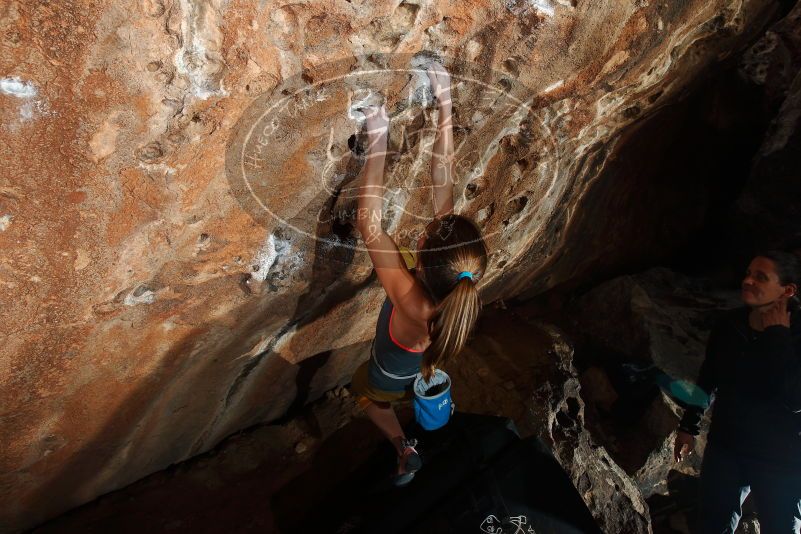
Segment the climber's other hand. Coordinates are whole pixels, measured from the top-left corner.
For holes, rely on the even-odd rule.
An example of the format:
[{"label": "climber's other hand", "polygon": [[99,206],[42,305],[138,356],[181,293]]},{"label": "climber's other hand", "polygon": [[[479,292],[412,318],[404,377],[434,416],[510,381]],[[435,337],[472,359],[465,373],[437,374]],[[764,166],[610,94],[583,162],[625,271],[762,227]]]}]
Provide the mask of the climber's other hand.
[{"label": "climber's other hand", "polygon": [[450,76],[444,66],[437,62],[433,62],[427,69],[427,73],[435,96],[440,104],[446,103],[450,103]]},{"label": "climber's other hand", "polygon": [[362,109],[366,119],[366,122],[365,122],[367,133],[372,139],[387,134],[389,125],[389,118],[384,104],[379,107],[377,105]]}]

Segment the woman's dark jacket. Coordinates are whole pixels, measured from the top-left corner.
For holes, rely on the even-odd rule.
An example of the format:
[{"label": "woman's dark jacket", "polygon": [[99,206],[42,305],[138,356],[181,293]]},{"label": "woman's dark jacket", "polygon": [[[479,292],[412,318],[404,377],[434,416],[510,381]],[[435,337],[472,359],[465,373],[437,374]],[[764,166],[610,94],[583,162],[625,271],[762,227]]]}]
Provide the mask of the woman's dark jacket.
[{"label": "woman's dark jacket", "polygon": [[[705,357],[696,383],[709,394],[715,393],[708,442],[731,449],[748,458],[801,470],[801,313],[792,313],[790,327],[770,326],[759,332],[752,329],[748,321],[749,308],[745,307],[725,312],[710,334]],[[696,436],[703,412],[701,408],[687,408],[678,428]]]}]

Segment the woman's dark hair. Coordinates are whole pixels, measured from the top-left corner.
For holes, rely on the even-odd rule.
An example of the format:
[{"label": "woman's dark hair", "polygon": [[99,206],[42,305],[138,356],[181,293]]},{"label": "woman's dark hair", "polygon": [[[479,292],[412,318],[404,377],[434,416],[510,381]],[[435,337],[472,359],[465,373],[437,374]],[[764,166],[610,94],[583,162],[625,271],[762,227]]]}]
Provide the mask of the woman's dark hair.
[{"label": "woman's dark hair", "polygon": [[[450,214],[436,219],[426,227],[426,237],[422,247],[418,252],[418,267],[423,282],[436,304],[436,310],[428,325],[431,343],[424,353],[421,372],[426,380],[430,379],[436,367],[441,367],[462,350],[477,321],[482,304],[476,285],[485,274],[487,263],[487,249],[480,230],[471,219],[458,215]],[[465,276],[459,279],[459,274],[466,271],[472,273],[472,278]]]},{"label": "woman's dark hair", "polygon": [[793,312],[801,309],[801,299],[799,301],[798,288],[801,288],[801,260],[796,254],[789,252],[777,250],[771,250],[760,253],[756,256],[765,258],[772,261],[776,270],[781,285],[786,285],[793,284],[797,286],[796,294],[788,300],[788,309]]}]

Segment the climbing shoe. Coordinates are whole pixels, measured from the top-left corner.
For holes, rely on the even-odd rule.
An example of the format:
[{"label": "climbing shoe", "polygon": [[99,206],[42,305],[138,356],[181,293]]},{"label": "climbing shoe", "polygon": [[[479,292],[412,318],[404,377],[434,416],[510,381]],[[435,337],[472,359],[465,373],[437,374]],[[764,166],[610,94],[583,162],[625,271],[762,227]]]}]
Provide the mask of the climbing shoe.
[{"label": "climbing shoe", "polygon": [[417,443],[417,439],[406,439],[404,438],[401,443],[402,451],[398,458],[398,466],[402,465],[405,472],[394,476],[393,481],[395,486],[404,486],[411,482],[415,474],[422,466],[422,460],[416,449]]}]

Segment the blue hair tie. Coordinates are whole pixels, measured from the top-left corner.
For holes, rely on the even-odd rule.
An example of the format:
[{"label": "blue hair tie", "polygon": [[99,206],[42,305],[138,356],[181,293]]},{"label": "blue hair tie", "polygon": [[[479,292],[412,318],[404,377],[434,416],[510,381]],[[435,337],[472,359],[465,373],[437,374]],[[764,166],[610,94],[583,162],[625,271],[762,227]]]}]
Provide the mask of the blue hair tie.
[{"label": "blue hair tie", "polygon": [[463,278],[470,278],[472,282],[473,278],[473,273],[469,271],[462,271],[457,277],[457,282],[461,280]]}]

